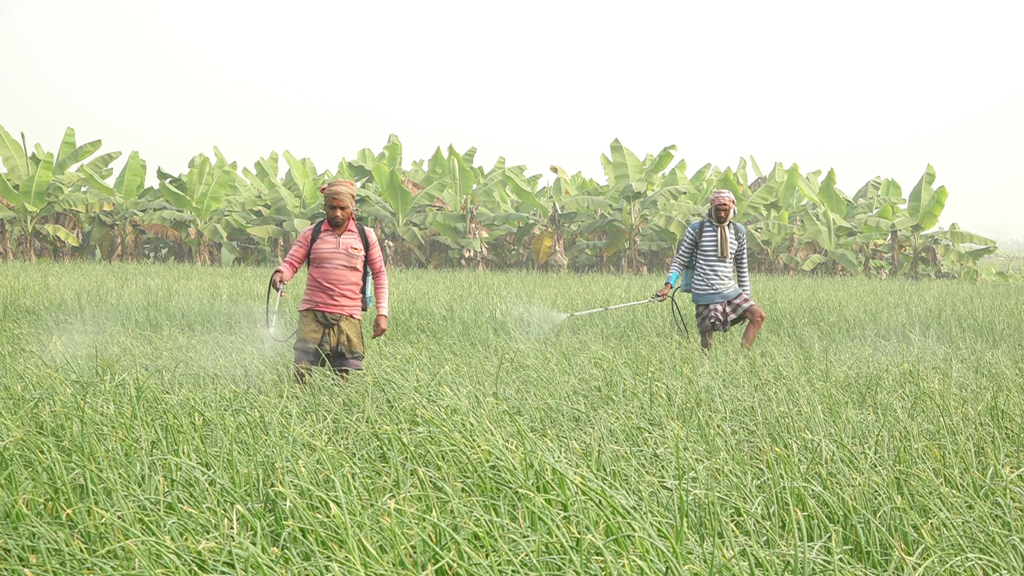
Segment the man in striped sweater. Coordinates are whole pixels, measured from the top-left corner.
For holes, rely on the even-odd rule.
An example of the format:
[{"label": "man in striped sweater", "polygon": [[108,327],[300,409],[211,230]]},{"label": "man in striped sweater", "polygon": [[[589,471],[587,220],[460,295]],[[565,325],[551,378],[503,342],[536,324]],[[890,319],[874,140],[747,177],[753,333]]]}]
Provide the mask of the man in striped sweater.
[{"label": "man in striped sweater", "polygon": [[729,190],[717,190],[712,193],[707,219],[691,224],[671,265],[670,273],[663,288],[655,294],[661,300],[665,299],[691,260],[695,258],[691,291],[702,348],[709,351],[712,347],[713,332],[726,332],[733,325],[745,321],[749,321],[742,338],[742,346],[750,349],[767,315],[751,298],[745,229],[733,220],[736,214],[736,199]]},{"label": "man in striped sweater", "polygon": [[279,268],[272,275],[272,285],[275,290],[291,279],[308,259],[309,269],[306,286],[300,305],[300,315],[294,348],[294,360],[299,381],[303,383],[311,365],[329,366],[344,378],[350,370],[362,370],[365,351],[361,326],[363,271],[367,261],[373,279],[377,313],[374,324],[372,338],[380,337],[387,331],[388,309],[388,281],[379,243],[372,229],[364,227],[368,248],[364,249],[360,228],[353,216],[355,205],[355,183],[344,180],[335,180],[319,189],[324,197],[326,217],[316,241],[312,241],[315,224],[302,231]]}]

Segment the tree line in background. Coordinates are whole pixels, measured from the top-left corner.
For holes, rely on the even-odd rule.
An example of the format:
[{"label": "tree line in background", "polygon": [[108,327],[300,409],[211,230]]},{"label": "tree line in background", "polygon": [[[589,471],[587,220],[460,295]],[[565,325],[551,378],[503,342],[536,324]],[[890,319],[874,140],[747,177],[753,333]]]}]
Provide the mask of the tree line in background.
[{"label": "tree line in background", "polygon": [[[132,151],[116,175],[111,167],[121,152],[100,153],[100,139],[79,145],[70,127],[55,153],[14,138],[0,125],[0,255],[4,260],[90,260],[262,265],[278,264],[302,230],[323,216],[319,185],[338,177],[358,183],[357,216],[379,234],[388,266],[644,272],[666,270],[689,223],[705,215],[710,192],[722,188],[731,190],[738,199],[738,221],[747,227],[750,266],[761,272],[979,279],[979,260],[997,249],[994,241],[959,228],[935,229],[949,194],[944,186],[934,188],[935,172],[930,165],[906,196],[897,181],[875,177],[850,196],[837,188],[835,171],[802,173],[796,164],[787,168],[777,162],[765,174],[752,158],[723,169],[706,164],[689,174],[684,160],[674,160],[675,145],[641,159],[615,139],[601,161],[606,179],[603,183],[552,165],[548,184],[522,166],[507,166],[502,157],[489,169],[474,164],[475,147],[460,153],[451,147],[404,167],[401,142],[393,135],[378,154],[363,148],[353,160],[342,159],[334,170],[318,171],[311,160],[273,152],[241,170],[214,148],[214,156],[195,155],[184,173],[174,174],[156,168],[156,186],[147,186],[147,163]],[[985,272],[1005,280],[1003,272]]]}]

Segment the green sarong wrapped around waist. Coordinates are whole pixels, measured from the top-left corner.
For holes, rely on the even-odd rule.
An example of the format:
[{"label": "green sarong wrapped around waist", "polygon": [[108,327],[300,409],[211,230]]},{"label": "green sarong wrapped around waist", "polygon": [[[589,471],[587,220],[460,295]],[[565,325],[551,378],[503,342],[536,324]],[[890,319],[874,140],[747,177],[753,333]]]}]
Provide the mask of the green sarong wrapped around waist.
[{"label": "green sarong wrapped around waist", "polygon": [[360,320],[348,316],[313,310],[300,310],[296,338],[293,348],[297,354],[323,356],[335,359],[344,359],[360,360],[364,358],[365,348]]}]

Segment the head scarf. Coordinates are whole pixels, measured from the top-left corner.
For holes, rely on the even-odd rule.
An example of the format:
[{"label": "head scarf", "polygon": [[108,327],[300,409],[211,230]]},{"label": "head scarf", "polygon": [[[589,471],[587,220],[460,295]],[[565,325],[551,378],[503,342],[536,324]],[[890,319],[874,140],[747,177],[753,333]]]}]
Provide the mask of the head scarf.
[{"label": "head scarf", "polygon": [[710,201],[710,206],[713,208],[718,205],[725,204],[735,209],[737,203],[735,197],[731,191],[724,189],[718,189],[713,192]]},{"label": "head scarf", "polygon": [[[718,228],[718,258],[727,259],[730,257],[729,244],[729,225],[733,219],[736,213],[736,201],[735,197],[731,191],[723,189],[713,191],[710,201],[710,207],[708,215],[711,222]],[[715,207],[720,205],[725,205],[729,207],[730,212],[724,223],[720,223],[715,220],[713,212]]]},{"label": "head scarf", "polygon": [[324,198],[325,204],[328,199],[335,198],[344,200],[350,207],[355,208],[355,198],[356,190],[354,182],[347,180],[334,180],[320,187],[320,191]]}]

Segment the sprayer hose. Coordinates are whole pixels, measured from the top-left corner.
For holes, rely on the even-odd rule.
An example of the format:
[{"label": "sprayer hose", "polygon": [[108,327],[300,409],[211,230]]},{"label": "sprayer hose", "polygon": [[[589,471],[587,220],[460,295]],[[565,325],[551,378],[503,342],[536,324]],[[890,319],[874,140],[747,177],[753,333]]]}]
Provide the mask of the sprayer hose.
[{"label": "sprayer hose", "polygon": [[266,300],[265,319],[265,323],[268,333],[273,340],[282,343],[290,341],[297,333],[297,329],[290,335],[283,339],[280,339],[274,335],[274,333],[270,326],[270,312],[271,294],[276,293],[273,289],[273,274],[268,285]]},{"label": "sprayer hose", "polygon": [[681,332],[684,337],[689,337],[688,328],[681,307],[676,299],[676,294],[679,290],[679,286],[673,289],[670,295],[672,312],[673,319],[677,329]]}]

